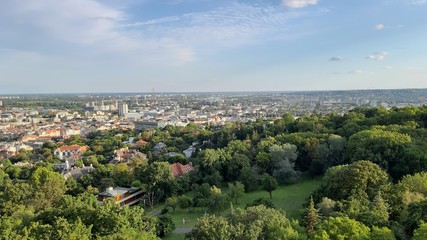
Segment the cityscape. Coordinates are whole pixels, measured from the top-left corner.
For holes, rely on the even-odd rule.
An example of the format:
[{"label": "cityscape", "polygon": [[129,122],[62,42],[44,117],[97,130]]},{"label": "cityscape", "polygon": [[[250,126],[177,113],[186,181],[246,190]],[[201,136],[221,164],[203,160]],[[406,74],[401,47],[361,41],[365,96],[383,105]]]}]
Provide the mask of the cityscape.
[{"label": "cityscape", "polygon": [[29,0],[25,1],[0,1],[0,240],[343,240],[427,240],[427,0],[156,0]]}]

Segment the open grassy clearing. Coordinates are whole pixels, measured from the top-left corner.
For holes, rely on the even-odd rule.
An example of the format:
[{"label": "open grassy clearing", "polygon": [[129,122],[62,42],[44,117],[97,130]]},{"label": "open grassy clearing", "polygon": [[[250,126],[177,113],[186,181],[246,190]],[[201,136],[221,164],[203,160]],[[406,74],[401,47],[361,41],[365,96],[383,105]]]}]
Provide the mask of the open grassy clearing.
[{"label": "open grassy clearing", "polygon": [[[313,179],[305,179],[299,183],[292,185],[280,186],[277,190],[273,191],[273,196],[272,201],[277,209],[283,209],[286,213],[287,217],[296,219],[300,218],[301,214],[305,209],[301,206],[310,195],[320,184],[321,178],[315,178]],[[177,208],[174,214],[171,208],[169,214],[172,218],[177,228],[192,228],[197,222],[197,218],[201,217],[204,213],[201,209],[196,209],[192,212]],[[244,208],[248,204],[259,198],[269,198],[269,193],[259,190],[250,193],[246,193],[243,197],[238,200],[238,205],[234,204],[235,207]],[[163,239],[174,240],[179,240],[184,239],[185,234],[177,233],[173,233]],[[221,215],[227,214],[229,210],[225,210]],[[188,220],[184,225],[183,218]],[[226,188],[222,191],[226,192]]]}]

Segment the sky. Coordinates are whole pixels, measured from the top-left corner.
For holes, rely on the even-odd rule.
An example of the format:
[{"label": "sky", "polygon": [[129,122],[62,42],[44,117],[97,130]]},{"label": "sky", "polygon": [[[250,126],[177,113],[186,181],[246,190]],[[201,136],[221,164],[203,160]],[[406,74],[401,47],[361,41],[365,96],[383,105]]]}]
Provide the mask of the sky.
[{"label": "sky", "polygon": [[39,93],[141,92],[200,92],[235,91],[280,91],[427,88],[427,0],[190,0],[0,0],[0,94]]}]

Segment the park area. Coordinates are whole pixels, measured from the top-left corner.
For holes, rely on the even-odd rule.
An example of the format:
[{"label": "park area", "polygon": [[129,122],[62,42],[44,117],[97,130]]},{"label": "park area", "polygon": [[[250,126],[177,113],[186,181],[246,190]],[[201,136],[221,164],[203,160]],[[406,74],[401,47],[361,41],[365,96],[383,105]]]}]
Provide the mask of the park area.
[{"label": "park area", "polygon": [[[271,200],[275,208],[283,210],[288,218],[299,219],[304,209],[302,205],[310,195],[320,184],[320,178],[316,178],[312,179],[305,179],[296,184],[280,186],[272,193],[272,198]],[[167,213],[171,216],[176,227],[175,231],[162,239],[173,240],[179,240],[184,239],[185,233],[193,228],[197,224],[197,219],[205,214],[205,212],[197,208],[190,212],[186,209],[176,208],[175,213],[171,210]],[[248,203],[252,203],[256,199],[262,198],[269,199],[269,193],[265,191],[259,190],[253,192],[247,193],[238,199],[238,204],[233,204],[233,208],[244,208]],[[220,214],[225,215],[229,212],[229,208]],[[192,197],[191,191],[187,196]],[[224,192],[227,192],[227,189],[223,189]]]}]

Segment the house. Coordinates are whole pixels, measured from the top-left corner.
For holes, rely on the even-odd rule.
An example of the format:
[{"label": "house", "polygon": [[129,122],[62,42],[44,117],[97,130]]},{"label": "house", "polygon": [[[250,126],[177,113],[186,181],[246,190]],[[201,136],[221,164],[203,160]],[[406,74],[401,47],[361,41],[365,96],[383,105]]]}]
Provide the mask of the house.
[{"label": "house", "polygon": [[153,148],[154,151],[159,153],[160,152],[161,152],[166,149],[167,145],[165,143],[161,142],[160,142],[156,144]]},{"label": "house", "polygon": [[195,153],[196,149],[194,146],[190,146],[189,148],[183,151],[184,155],[188,158],[193,157],[191,156]]},{"label": "house", "polygon": [[138,141],[133,144],[134,149],[135,148],[138,148],[144,146],[148,144],[148,142],[141,140]]},{"label": "house", "polygon": [[174,177],[178,177],[189,173],[192,171],[194,171],[194,168],[191,162],[189,164],[185,165],[184,165],[180,163],[175,163],[170,165],[170,168]]},{"label": "house", "polygon": [[77,179],[85,175],[94,171],[96,169],[92,165],[88,166],[84,166],[80,168],[81,167],[74,167],[63,173],[64,178],[67,179],[71,177],[75,179]]},{"label": "house", "polygon": [[130,149],[126,147],[127,148],[122,148],[114,151],[113,160],[113,162],[117,163],[120,162],[127,162],[131,160],[131,159],[135,157],[140,158],[147,158],[146,154],[140,152],[134,149]]},{"label": "house", "polygon": [[100,203],[104,203],[102,202],[106,199],[112,198],[116,200],[114,201],[121,206],[131,206],[136,204],[143,200],[144,196],[144,190],[139,189],[137,188],[109,187],[105,191],[98,194],[97,199]]},{"label": "house", "polygon": [[62,146],[58,148],[54,151],[55,156],[56,156],[62,160],[62,159],[69,158],[77,158],[81,156],[81,154],[90,149],[89,148],[88,146],[70,145],[72,146]]}]

